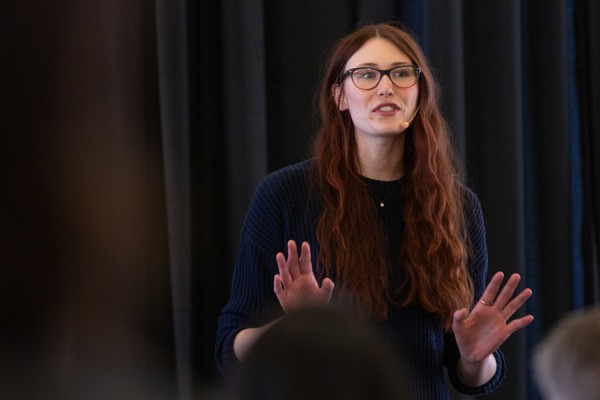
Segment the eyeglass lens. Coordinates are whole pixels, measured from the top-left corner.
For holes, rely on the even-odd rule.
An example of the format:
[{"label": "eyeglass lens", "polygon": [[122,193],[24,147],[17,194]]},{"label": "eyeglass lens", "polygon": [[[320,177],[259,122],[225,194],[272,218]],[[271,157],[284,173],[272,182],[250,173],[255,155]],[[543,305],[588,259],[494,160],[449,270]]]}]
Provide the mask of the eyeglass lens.
[{"label": "eyeglass lens", "polygon": [[359,89],[371,89],[378,85],[384,74],[388,75],[393,83],[397,86],[403,88],[408,88],[415,84],[419,76],[419,71],[417,67],[411,66],[400,66],[387,71],[383,71],[368,67],[361,67],[353,70],[350,75],[353,82]]}]

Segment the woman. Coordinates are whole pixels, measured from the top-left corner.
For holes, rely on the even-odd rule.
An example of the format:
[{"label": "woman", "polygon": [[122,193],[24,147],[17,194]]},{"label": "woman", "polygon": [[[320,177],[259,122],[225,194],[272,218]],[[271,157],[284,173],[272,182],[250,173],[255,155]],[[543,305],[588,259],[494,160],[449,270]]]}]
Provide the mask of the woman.
[{"label": "woman", "polygon": [[388,24],[365,26],[341,40],[331,53],[320,88],[320,111],[322,123],[314,144],[314,158],[278,171],[265,178],[255,193],[245,221],[233,279],[231,299],[220,315],[216,351],[219,368],[225,373],[241,361],[250,346],[280,314],[315,303],[343,302],[354,308],[358,314],[380,326],[389,341],[388,346],[409,369],[408,381],[415,399],[449,399],[442,366],[447,366],[451,382],[461,393],[485,394],[499,385],[506,369],[499,346],[513,333],[533,321],[530,315],[507,322],[532,293],[528,288],[512,299],[520,277],[514,273],[500,291],[504,274],[497,273],[484,291],[487,268],[487,252],[481,207],[475,195],[460,183],[447,125],[440,113],[435,80],[416,41],[407,32]]}]

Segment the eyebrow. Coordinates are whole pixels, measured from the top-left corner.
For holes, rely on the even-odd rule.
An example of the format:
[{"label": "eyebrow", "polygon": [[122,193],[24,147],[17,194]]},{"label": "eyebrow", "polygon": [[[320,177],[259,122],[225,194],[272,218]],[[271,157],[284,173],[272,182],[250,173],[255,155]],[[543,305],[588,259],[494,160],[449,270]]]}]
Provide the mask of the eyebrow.
[{"label": "eyebrow", "polygon": [[[399,66],[403,66],[414,65],[410,62],[396,62],[391,64],[391,68],[397,67]],[[377,68],[378,66],[378,64],[369,62],[368,63],[364,63],[357,66],[360,67],[370,67]]]}]

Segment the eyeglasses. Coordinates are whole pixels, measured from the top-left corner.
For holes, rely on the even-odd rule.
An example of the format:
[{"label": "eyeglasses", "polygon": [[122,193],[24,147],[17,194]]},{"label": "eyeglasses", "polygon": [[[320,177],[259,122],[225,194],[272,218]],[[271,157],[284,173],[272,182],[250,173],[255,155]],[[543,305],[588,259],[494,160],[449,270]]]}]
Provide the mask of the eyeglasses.
[{"label": "eyeglasses", "polygon": [[350,76],[353,83],[358,89],[365,90],[369,90],[375,88],[380,82],[383,76],[386,75],[389,77],[393,84],[401,88],[407,88],[413,86],[419,79],[421,71],[420,67],[413,65],[403,65],[386,70],[382,70],[371,67],[359,67],[350,69],[343,73],[341,77],[341,82],[349,76]]}]

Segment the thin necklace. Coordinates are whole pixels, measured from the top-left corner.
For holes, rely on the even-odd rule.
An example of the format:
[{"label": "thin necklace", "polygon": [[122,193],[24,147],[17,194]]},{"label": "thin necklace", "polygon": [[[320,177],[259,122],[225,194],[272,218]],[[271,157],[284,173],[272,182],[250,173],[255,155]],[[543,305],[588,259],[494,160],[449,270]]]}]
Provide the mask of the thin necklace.
[{"label": "thin necklace", "polygon": [[381,200],[369,185],[368,189],[375,199],[379,201],[379,206],[382,208],[386,207],[385,206],[385,201],[391,197],[396,191],[400,185],[400,181],[393,189],[389,194],[382,199]]}]

